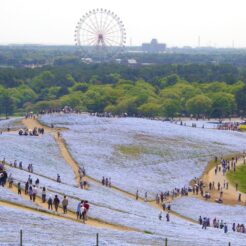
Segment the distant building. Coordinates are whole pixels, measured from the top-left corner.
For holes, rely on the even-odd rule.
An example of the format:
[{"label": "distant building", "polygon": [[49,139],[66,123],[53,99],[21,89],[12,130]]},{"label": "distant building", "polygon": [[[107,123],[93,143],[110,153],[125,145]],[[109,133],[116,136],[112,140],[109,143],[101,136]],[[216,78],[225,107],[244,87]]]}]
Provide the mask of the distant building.
[{"label": "distant building", "polygon": [[127,62],[129,66],[133,66],[137,65],[137,61],[134,59],[128,59]]},{"label": "distant building", "polygon": [[122,59],[117,58],[116,60],[115,58],[115,62],[118,64],[121,64],[122,63]]},{"label": "distant building", "polygon": [[152,53],[161,53],[165,51],[166,49],[166,44],[162,43],[158,43],[157,39],[152,39],[150,43],[143,43],[142,46],[142,50],[143,52]]},{"label": "distant building", "polygon": [[90,64],[93,62],[92,58],[81,58],[81,60],[83,63]]}]

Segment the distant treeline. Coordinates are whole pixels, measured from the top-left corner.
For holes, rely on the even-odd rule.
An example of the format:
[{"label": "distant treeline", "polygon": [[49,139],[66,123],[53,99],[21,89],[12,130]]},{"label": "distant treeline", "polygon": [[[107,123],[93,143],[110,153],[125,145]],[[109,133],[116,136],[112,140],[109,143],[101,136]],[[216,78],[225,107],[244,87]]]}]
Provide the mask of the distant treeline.
[{"label": "distant treeline", "polygon": [[[229,64],[238,67],[244,67],[246,64],[246,49],[227,49],[205,48],[189,49],[191,48],[171,48],[167,49],[166,53],[159,54],[155,54],[132,52],[135,48],[126,46],[124,54],[116,56],[126,63],[128,59],[136,59],[139,65],[143,63],[166,64]],[[27,65],[71,65],[80,64],[80,59],[82,55],[78,47],[72,46],[52,46],[30,45],[12,45],[8,46],[0,46],[0,66],[4,66],[23,67]]]},{"label": "distant treeline", "polygon": [[246,69],[228,65],[198,64],[174,64],[130,67],[122,65],[112,64],[66,64],[60,63],[59,65],[47,66],[33,69],[27,68],[0,68],[0,113],[5,114],[9,114],[14,112],[35,111],[50,108],[59,108],[67,105],[82,111],[97,112],[102,112],[106,111],[115,114],[127,113],[130,115],[149,116],[147,117],[158,116],[171,117],[181,115],[188,115],[192,114],[197,116],[220,117],[235,115],[244,115],[246,111]]}]

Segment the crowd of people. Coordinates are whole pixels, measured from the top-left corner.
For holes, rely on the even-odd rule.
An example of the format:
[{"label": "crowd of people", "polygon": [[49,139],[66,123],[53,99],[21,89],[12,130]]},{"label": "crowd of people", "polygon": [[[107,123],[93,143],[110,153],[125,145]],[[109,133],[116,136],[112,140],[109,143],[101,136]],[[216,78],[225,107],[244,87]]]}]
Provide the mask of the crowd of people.
[{"label": "crowd of people", "polygon": [[[205,185],[203,181],[197,178],[194,178],[192,192],[193,190],[193,195],[200,195],[207,200],[211,198],[211,193],[218,194],[218,196],[215,200],[215,202],[219,203],[223,203],[223,199],[225,191],[229,189],[229,183],[225,178],[223,182],[219,181],[215,182],[211,180],[208,184]],[[215,176],[219,174],[223,175],[221,176],[226,176],[226,173],[230,171],[236,172],[238,160],[239,160],[239,157],[233,157],[229,160],[223,159],[222,157],[219,161],[217,156],[214,161],[215,161],[216,165],[214,169],[214,174]],[[238,190],[239,185],[236,182],[235,187],[236,192],[238,192],[237,202],[242,202],[242,198],[241,200],[242,195]],[[240,160],[244,163],[242,164],[246,164],[246,155],[244,152],[243,154],[240,158]],[[245,204],[246,206],[246,202],[245,200]]]},{"label": "crowd of people", "polygon": [[[63,199],[59,199],[58,195],[54,195],[54,199],[50,193],[47,199],[47,191],[46,187],[40,187],[41,191],[41,196],[42,203],[46,203],[47,201],[48,209],[49,210],[53,210],[53,207],[56,212],[58,212],[59,205],[61,204],[63,211],[65,215],[68,211],[68,199],[66,195],[65,195]],[[21,182],[18,182],[17,185],[18,194],[21,195],[22,193],[22,188],[23,188],[24,192],[24,194],[29,196],[30,200],[34,202],[36,201],[37,194],[40,193],[38,189],[39,189],[39,186],[40,182],[38,178],[34,181],[33,180],[31,176],[32,175],[29,175],[27,180],[24,185],[25,186],[22,187]],[[77,216],[77,219],[81,219],[84,224],[87,219],[87,215],[89,210],[89,205],[88,201],[84,200],[81,200],[80,205],[80,210],[77,208],[76,212]],[[79,167],[79,172],[81,183],[82,181],[81,188],[82,188],[86,189],[87,185],[87,182],[82,180],[85,175],[86,175],[84,167],[80,168]],[[20,161],[18,166],[18,164],[16,160],[15,159],[14,164],[9,164],[17,168],[23,169],[22,161],[21,163]],[[9,188],[12,188],[13,183],[14,179],[13,180],[11,173],[8,178],[9,186]],[[29,164],[27,168],[27,170],[31,173],[33,173],[33,165]],[[0,170],[4,170],[4,165],[6,162],[4,157],[2,163],[4,163],[0,165]],[[57,174],[57,182],[61,184],[61,178],[59,174]],[[6,177],[6,181],[3,177],[4,182],[3,183],[5,184],[7,180],[7,175]],[[80,212],[78,216],[78,211],[80,211]],[[7,174],[5,171],[2,172]],[[1,183],[1,178],[0,181]]]},{"label": "crowd of people", "polygon": [[[223,191],[229,188],[229,182],[225,180],[222,184],[219,181],[216,185],[214,181],[206,185],[202,180],[198,178],[194,178],[191,186],[179,188],[176,188],[170,191],[162,192],[156,194],[155,199],[156,204],[161,206],[164,212],[167,208],[167,211],[170,211],[171,209],[170,201],[177,197],[184,196],[188,196],[189,193],[195,196],[200,195],[206,200],[211,198],[210,192],[214,190],[218,191],[219,197],[214,201],[218,203],[223,203]],[[233,170],[235,173],[239,157],[235,157],[230,160],[226,160],[222,158],[218,164],[215,169],[215,175],[220,172],[222,172],[224,176],[227,171]],[[203,225],[204,230],[208,226],[210,226],[210,220],[205,217],[203,219],[198,221]],[[245,228],[244,225],[237,224],[236,227],[234,223],[233,231],[245,232]],[[217,228],[218,222],[221,227],[221,221],[213,220],[213,226]],[[244,152],[242,158],[244,164],[246,164],[246,155]],[[144,201],[147,202],[148,200],[148,195],[145,191],[144,197]],[[135,196],[137,201],[139,198],[139,192],[138,189]],[[241,202],[241,192],[238,195],[238,202]],[[227,233],[228,230],[227,225],[222,226]],[[235,185],[236,191],[238,190],[238,184]],[[215,162],[218,162],[218,158],[215,156]],[[159,214],[159,219],[161,219],[163,215]],[[245,204],[246,206],[246,201]]]},{"label": "crowd of people", "polygon": [[[221,183],[210,182],[207,187],[202,180],[195,178],[192,186],[172,189],[172,191],[161,192],[156,194],[155,201],[157,205],[161,206],[162,210],[167,212],[165,217],[168,223],[170,219],[171,204],[170,201],[179,196],[188,196],[190,191],[194,195],[200,195],[206,199],[211,199],[210,191],[215,190],[219,191],[219,197],[216,202],[223,203],[223,190],[229,188],[229,183],[225,181],[221,185]],[[34,183],[30,174],[23,188],[21,182],[17,183],[18,194],[22,195],[22,188],[27,196],[28,195],[31,201],[36,202],[37,195],[41,195],[42,203],[47,203],[49,211],[54,209],[58,213],[58,209],[61,205],[64,214],[68,213],[68,209],[69,201],[66,195],[61,199],[55,194],[53,198],[51,194],[47,197],[47,191],[46,187],[40,187],[40,182],[37,178]],[[237,157],[230,160],[226,160],[222,158],[215,168],[215,175],[221,172],[224,176],[230,170],[236,171],[238,158]],[[199,216],[199,223],[202,227],[204,229],[211,227],[223,229],[226,234],[228,231],[228,225],[221,220],[213,219],[212,224],[209,218]],[[78,204],[76,210],[76,215],[78,220],[82,220],[83,224],[86,221],[90,205],[87,200],[81,200]],[[5,169],[4,170],[5,158],[0,165],[0,186],[4,186],[8,180],[9,186],[11,189],[14,181],[12,175],[8,175]],[[31,131],[27,129],[19,131],[19,135],[28,135],[37,136],[40,134],[44,134],[44,128],[35,128]],[[88,184],[85,178],[86,174],[84,168],[79,168],[80,188],[85,190]],[[245,226],[242,224],[237,224],[233,223],[232,230],[238,232],[246,233]],[[102,177],[101,181],[102,185],[111,188],[111,177]],[[16,168],[23,169],[23,165],[21,161],[19,163],[15,160],[13,164],[9,163]],[[29,164],[27,168],[28,172],[33,173],[33,165]],[[71,113],[70,109],[68,108],[58,112]],[[144,197],[144,201],[148,202],[148,195],[145,191]],[[57,174],[57,182],[61,184],[61,178],[59,174]],[[136,200],[139,200],[139,190],[136,193]],[[162,211],[159,215],[159,220],[163,220]],[[246,156],[244,153],[243,160],[246,165]],[[241,195],[239,192],[238,201],[241,202]],[[26,118],[35,117],[32,115],[27,115]],[[236,186],[236,190],[238,190],[238,183]],[[51,111],[47,113],[55,113]],[[48,112],[40,112],[44,114]],[[100,117],[102,115],[94,115]],[[216,163],[218,160],[216,156]],[[60,132],[58,136],[60,138]],[[209,190],[205,190],[206,187]],[[41,192],[38,190],[41,189]]]},{"label": "crowd of people", "polygon": [[76,213],[77,216],[77,219],[81,219],[84,224],[87,219],[87,217],[90,206],[87,200],[82,200],[78,203]]},{"label": "crowd of people", "polygon": [[35,127],[34,129],[26,129],[28,128],[23,129],[19,129],[18,134],[21,136],[36,136],[43,135],[44,133],[44,128],[39,128]]},{"label": "crowd of people", "polygon": [[[177,197],[182,196],[188,196],[188,192],[190,192],[192,191],[191,187],[183,187],[181,188],[174,188],[173,190],[164,192],[157,193],[155,198],[156,204],[161,204],[166,201],[169,200],[169,201],[172,200]],[[145,192],[145,196],[146,198],[146,194]]]},{"label": "crowd of people", "polygon": [[[226,234],[228,231],[228,227],[227,223],[226,223],[222,220],[221,220],[214,218],[211,222],[210,218],[206,217],[199,216],[198,222],[202,227],[202,229],[207,229],[207,227],[211,227],[221,229],[223,229]],[[238,223],[236,226],[236,223],[233,223],[232,226],[232,231],[236,232],[245,233],[246,233],[245,225]]]},{"label": "crowd of people", "polygon": [[[214,170],[214,174],[217,175],[219,174],[217,173],[222,173],[223,176],[225,176],[227,172],[231,171],[236,172],[237,168],[237,164],[239,159],[239,157],[235,156],[237,157],[232,157],[231,160],[226,160],[222,158],[220,159],[220,163],[217,164]],[[213,183],[215,182],[210,182],[209,185],[209,190],[216,189],[215,185],[216,186],[217,185],[217,190],[219,191],[220,195],[220,199],[222,199],[223,194],[223,190],[228,190],[229,188],[229,183],[224,180],[223,184],[219,182],[216,184]],[[241,156],[241,160],[245,166],[246,162],[246,155],[244,152],[243,155]],[[241,195],[241,193],[238,193],[238,197],[237,201],[240,202],[242,202]],[[238,191],[239,186],[237,182],[235,185],[236,192],[237,191]],[[215,162],[218,162],[217,156],[215,159]],[[246,205],[246,200],[245,203]]]},{"label": "crowd of people", "polygon": [[[21,195],[23,189],[25,194],[28,195],[31,201],[36,202],[37,196],[41,196],[42,203],[47,203],[48,209],[57,212],[59,207],[61,207],[65,215],[68,211],[68,206],[69,202],[66,195],[61,199],[56,195],[52,196],[50,193],[47,199],[47,191],[46,187],[40,187],[40,182],[38,177],[34,182],[30,174],[23,188],[21,182],[18,182],[17,185],[18,194]],[[176,188],[171,191],[161,192],[156,194],[155,200],[156,204],[161,206],[163,212],[166,211],[165,217],[167,222],[170,222],[170,217],[171,205],[170,201],[179,196],[188,196],[190,192],[197,196],[200,193],[203,197],[206,197],[206,192],[203,192],[204,184],[202,180],[195,178],[194,181],[194,185],[188,187]],[[208,217],[202,217],[200,216],[198,221],[204,230],[208,227],[211,227],[223,229],[226,234],[228,231],[228,225],[221,220],[213,219],[212,224]],[[78,203],[76,210],[76,218],[84,223],[86,221],[90,205],[89,205],[88,201],[82,200]],[[222,159],[220,160],[220,164],[217,165],[215,169],[215,174],[221,171],[224,175],[224,170],[229,170],[231,169],[236,170],[236,165],[239,158],[232,158],[230,161]],[[12,188],[13,183],[14,179],[10,173],[9,177],[4,168],[5,162],[6,164],[5,157],[0,165],[0,185],[5,185],[7,180],[9,183],[9,187]],[[228,189],[228,182],[225,182],[223,185],[218,183],[217,186],[212,182],[208,184],[209,190],[216,189],[221,192],[221,188]],[[246,233],[245,227],[243,224],[239,224],[233,223],[232,227],[232,231]],[[102,177],[102,185],[109,187],[111,187],[111,178]],[[82,182],[84,176],[86,175],[84,168],[79,168],[79,174]],[[21,170],[23,167],[22,162],[17,163],[16,159],[13,164],[14,167],[19,167]],[[32,173],[33,172],[33,168],[32,164],[28,164],[28,171]],[[145,192],[144,197],[144,201],[147,202],[148,198],[147,192]],[[162,220],[163,216],[161,211],[158,216],[159,220]],[[140,199],[139,198],[139,192],[137,189],[136,196],[136,200]],[[60,180],[60,176],[58,173],[57,178],[57,182],[61,182]],[[243,156],[244,160],[245,160],[245,155]]]},{"label": "crowd of people", "polygon": [[[232,122],[230,121],[226,122],[222,122],[222,120],[220,120],[214,123],[215,125],[216,123],[215,129],[222,130],[240,131],[240,126],[242,125],[246,125],[246,121],[241,121],[243,120]],[[184,119],[184,122],[181,118],[177,120],[171,120],[172,123],[178,124],[182,126],[190,126],[194,128],[197,128],[197,124],[196,122],[192,122],[189,124],[189,120],[185,121]],[[199,128],[205,128],[205,126],[204,124],[200,124]],[[204,118],[201,120],[205,121],[206,119]],[[192,118],[190,118],[191,121],[194,119]],[[209,122],[209,119],[207,119],[207,122]],[[198,122],[199,122],[197,118],[196,120]]]},{"label": "crowd of people", "polygon": [[64,108],[51,108],[46,110],[42,110],[38,112],[37,117],[39,114],[42,115],[47,114],[62,113],[70,114],[71,113],[79,113],[79,111],[72,108],[73,107],[67,106],[62,107]]},{"label": "crowd of people", "polygon": [[238,131],[241,124],[240,122],[226,122],[222,123],[218,124],[218,125],[217,129],[221,130],[225,130]]},{"label": "crowd of people", "polygon": [[[69,202],[68,198],[65,194],[61,200],[56,193],[53,197],[50,193],[47,197],[47,188],[44,186],[40,187],[40,181],[38,178],[34,181],[31,175],[29,175],[26,182],[22,183],[21,181],[17,181],[16,185],[17,187],[17,191],[18,195],[22,195],[22,191],[23,189],[25,195],[29,196],[30,201],[37,202],[37,197],[40,196],[41,198],[41,202],[43,203],[47,203],[47,206],[48,210],[54,210],[55,212],[59,212],[59,207],[61,207],[63,211],[64,215],[68,213],[68,208]],[[82,220],[84,224],[87,219],[88,212],[90,206],[88,201],[86,200],[81,200],[78,205],[76,209],[76,216],[78,220]],[[0,180],[1,184],[5,185],[8,180],[9,184],[9,188],[13,187],[14,180],[11,174],[8,177],[6,174],[6,179],[3,180],[1,176]],[[0,165],[0,174],[4,173],[5,172],[7,174],[2,165]]]}]

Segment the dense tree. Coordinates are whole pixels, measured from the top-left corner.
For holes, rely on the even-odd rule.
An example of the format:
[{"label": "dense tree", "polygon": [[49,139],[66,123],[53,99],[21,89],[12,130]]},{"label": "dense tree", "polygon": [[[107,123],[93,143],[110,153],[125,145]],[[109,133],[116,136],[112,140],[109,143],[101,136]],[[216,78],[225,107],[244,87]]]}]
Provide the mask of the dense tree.
[{"label": "dense tree", "polygon": [[149,103],[144,104],[139,107],[138,106],[138,111],[139,115],[149,117],[159,116],[160,112],[160,105],[157,104],[152,102],[151,104],[151,102]]},{"label": "dense tree", "polygon": [[87,83],[76,83],[71,87],[71,91],[79,91],[86,92],[87,91],[89,86],[88,85]]},{"label": "dense tree", "polygon": [[48,71],[45,71],[38,75],[39,76],[34,77],[30,83],[31,88],[35,91],[38,92],[39,92],[43,89],[49,87],[53,85],[54,75],[52,72]]},{"label": "dense tree", "polygon": [[137,115],[138,112],[137,107],[136,98],[127,98],[129,99],[125,99],[119,102],[116,107],[115,112],[117,114],[119,114],[128,113],[130,116]]},{"label": "dense tree", "polygon": [[[16,68],[0,68],[0,94],[7,94],[18,113],[27,110],[33,110],[44,109],[48,107],[60,107],[67,105],[83,111],[98,112],[108,111],[116,114],[127,113],[131,115],[143,115],[151,117],[158,115],[168,117],[193,114],[220,117],[228,116],[234,113],[245,114],[246,102],[245,96],[246,92],[246,69],[237,67],[233,65],[217,65],[209,64],[209,58],[206,63],[200,63],[198,59],[206,59],[200,56],[192,57],[197,64],[187,62],[192,58],[178,54],[174,56],[170,54],[165,55],[167,62],[163,60],[163,56],[153,56],[137,55],[141,62],[141,58],[162,61],[164,65],[154,65],[130,67],[120,64],[82,64],[71,59],[66,59],[61,51],[61,56],[55,65],[39,67],[33,69],[20,67]],[[35,56],[40,52],[33,47],[33,53],[28,53],[29,58],[38,64]],[[46,53],[40,56],[41,60],[50,54]],[[165,64],[175,60],[177,59],[176,64]],[[18,52],[13,57],[23,54]],[[178,64],[181,60],[186,62]]]},{"label": "dense tree", "polygon": [[237,105],[239,112],[241,112],[245,117],[246,111],[246,85],[244,85],[244,86],[241,90],[237,91],[235,98],[236,100]]},{"label": "dense tree", "polygon": [[[67,106],[74,108],[81,107],[82,107],[83,103],[83,94],[82,96],[81,92],[75,92],[73,93],[72,93],[68,95],[66,95],[60,98],[60,102],[62,107]],[[85,105],[84,107],[86,108]]]},{"label": "dense tree", "polygon": [[167,76],[165,80],[165,84],[168,86],[171,86],[177,83],[180,79],[178,75],[177,74],[174,74]]},{"label": "dense tree", "polygon": [[8,92],[3,90],[0,94],[0,114],[4,114],[6,117],[6,118],[13,113],[14,109],[14,101]]},{"label": "dense tree", "polygon": [[169,118],[170,117],[172,118],[177,115],[180,111],[180,106],[178,101],[176,100],[170,99],[166,99],[168,100],[165,100],[161,107],[162,108],[161,110],[164,116]]},{"label": "dense tree", "polygon": [[48,101],[40,101],[35,104],[35,105],[28,103],[26,105],[26,110],[29,111],[33,111],[33,110],[38,112],[42,110],[53,109],[57,109],[61,108],[61,104],[60,100],[50,100]]},{"label": "dense tree", "polygon": [[220,92],[212,94],[211,93],[212,103],[212,107],[211,116],[216,117],[220,117],[230,116],[236,109],[236,104],[234,96],[231,94]]},{"label": "dense tree", "polygon": [[209,111],[210,112],[212,104],[212,100],[208,97],[204,95],[198,95],[189,99],[186,104],[186,108],[188,112],[198,117],[199,119],[200,115],[208,115]]},{"label": "dense tree", "polygon": [[38,95],[29,87],[25,85],[21,85],[21,86],[14,88],[8,89],[8,93],[10,94],[14,101],[17,108],[19,108],[23,107],[24,104],[28,102],[34,102],[38,97]]}]

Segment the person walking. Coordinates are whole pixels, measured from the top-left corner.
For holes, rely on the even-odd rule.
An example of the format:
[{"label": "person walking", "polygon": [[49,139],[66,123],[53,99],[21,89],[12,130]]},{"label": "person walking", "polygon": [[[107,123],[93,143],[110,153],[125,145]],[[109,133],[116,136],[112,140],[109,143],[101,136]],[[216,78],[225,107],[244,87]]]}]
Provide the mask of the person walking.
[{"label": "person walking", "polygon": [[55,209],[56,213],[58,211],[58,207],[60,203],[60,201],[57,195],[56,194],[53,202]]},{"label": "person walking", "polygon": [[64,196],[64,199],[62,201],[63,211],[65,215],[67,212],[68,200],[66,196]]},{"label": "person walking", "polygon": [[29,186],[28,195],[29,193],[30,200],[32,200],[33,193],[32,186]]},{"label": "person walking", "polygon": [[217,187],[218,187],[218,191],[220,191],[220,182],[218,182]]},{"label": "person walking", "polygon": [[45,203],[46,201],[46,189],[47,188],[43,187],[42,192],[42,202]]},{"label": "person walking", "polygon": [[147,192],[145,192],[145,196],[144,201],[147,202]]},{"label": "person walking", "polygon": [[238,198],[238,202],[241,202],[241,193],[239,193]]},{"label": "person walking", "polygon": [[29,183],[28,180],[25,184],[25,193],[27,196],[29,188]]},{"label": "person walking", "polygon": [[220,199],[222,199],[223,195],[223,191],[220,191]]},{"label": "person walking", "polygon": [[139,197],[139,193],[137,189],[136,194],[136,199],[137,201]]},{"label": "person walking", "polygon": [[84,188],[83,183],[83,179],[81,177],[80,184],[80,188],[83,189]]},{"label": "person walking", "polygon": [[200,225],[202,225],[202,223],[203,221],[201,216],[199,216],[199,220],[198,220]]},{"label": "person walking", "polygon": [[166,209],[166,205],[164,201],[162,204],[163,211],[167,210]]},{"label": "person walking", "polygon": [[57,182],[60,183],[61,183],[61,179],[59,174],[57,174]]},{"label": "person walking", "polygon": [[39,181],[40,182],[38,178],[37,178],[35,182],[35,184],[38,188],[39,185]]},{"label": "person walking", "polygon": [[160,205],[159,204],[160,202],[160,198],[158,193],[156,196],[156,204]]},{"label": "person walking", "polygon": [[166,219],[168,223],[170,220],[170,216],[169,211],[166,215]]},{"label": "person walking", "polygon": [[[12,175],[10,174],[8,179],[9,183],[9,188],[12,188],[13,184],[13,180],[14,182]],[[6,181],[5,182],[6,184]]]},{"label": "person walking", "polygon": [[32,179],[30,174],[28,177],[28,183],[31,184],[32,184]]},{"label": "person walking", "polygon": [[84,205],[85,204],[82,204],[81,209],[81,216],[80,216],[82,220],[83,223],[85,223],[86,209]]},{"label": "person walking", "polygon": [[33,202],[35,202],[37,193],[37,188],[34,184],[33,191],[33,192],[32,199],[33,197]]},{"label": "person walking", "polygon": [[19,164],[19,169],[23,170],[21,169],[23,169],[22,165],[22,161],[20,161]]},{"label": "person walking", "polygon": [[18,195],[21,195],[21,184],[22,183],[18,182],[17,187],[18,191]]},{"label": "person walking", "polygon": [[205,229],[206,231],[207,225],[207,219],[208,218],[204,217],[202,223],[202,229]]},{"label": "person walking", "polygon": [[88,188],[88,184],[86,180],[84,180],[83,183],[83,188],[86,189]]},{"label": "person walking", "polygon": [[228,227],[226,223],[224,225],[224,233],[227,233],[228,231]]},{"label": "person walking", "polygon": [[82,205],[84,201],[82,199],[82,201],[78,203],[76,213],[77,217],[77,221],[80,217],[81,211],[81,203]]},{"label": "person walking", "polygon": [[49,210],[53,210],[53,205],[52,196],[50,195],[48,199],[48,208]]},{"label": "person walking", "polygon": [[89,211],[90,206],[87,200],[84,202],[84,206],[86,210],[85,213],[85,220],[87,220],[87,216]]}]

